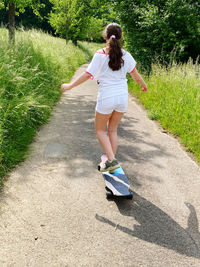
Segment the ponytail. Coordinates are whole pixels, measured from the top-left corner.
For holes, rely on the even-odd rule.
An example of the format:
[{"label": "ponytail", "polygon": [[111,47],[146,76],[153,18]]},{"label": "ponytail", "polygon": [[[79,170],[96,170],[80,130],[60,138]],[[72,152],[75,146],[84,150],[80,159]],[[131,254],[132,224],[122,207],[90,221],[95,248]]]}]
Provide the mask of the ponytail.
[{"label": "ponytail", "polygon": [[110,23],[106,28],[104,34],[104,38],[108,39],[109,51],[109,62],[108,64],[109,66],[113,71],[118,70],[119,70],[124,63],[124,61],[122,57],[123,55],[121,48],[121,44],[120,41],[122,37],[122,31],[120,25],[116,23]]},{"label": "ponytail", "polygon": [[109,41],[109,62],[108,64],[109,66],[113,71],[118,70],[120,69],[124,62],[124,60],[122,58],[123,54],[121,49],[121,45],[119,40],[115,38],[110,38]]}]

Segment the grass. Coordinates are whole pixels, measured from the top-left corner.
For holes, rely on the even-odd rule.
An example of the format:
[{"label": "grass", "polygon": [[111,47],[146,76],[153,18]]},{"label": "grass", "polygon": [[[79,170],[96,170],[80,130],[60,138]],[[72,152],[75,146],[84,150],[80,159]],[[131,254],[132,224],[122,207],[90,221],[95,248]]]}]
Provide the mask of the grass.
[{"label": "grass", "polygon": [[186,64],[179,64],[173,63],[173,65],[167,68],[161,66],[157,64],[153,65],[152,72],[147,80],[149,91],[146,93],[141,93],[137,85],[130,81],[129,82],[130,91],[139,98],[139,99],[148,110],[149,117],[160,122],[163,128],[177,136],[180,137],[180,141],[184,144],[187,150],[194,153],[196,158],[200,163],[200,67],[198,63],[194,64],[190,61]]},{"label": "grass", "polygon": [[25,159],[28,154],[28,147],[36,133],[39,126],[47,122],[53,108],[61,96],[60,86],[62,82],[69,82],[77,68],[90,59],[94,51],[98,49],[101,45],[83,42],[79,44],[82,47],[75,47],[70,41],[67,46],[64,39],[56,38],[42,32],[33,30],[26,32],[21,31],[16,33],[16,45],[10,46],[7,39],[8,34],[6,29],[2,28],[0,30],[0,124],[0,182],[3,182],[2,178],[20,162]]}]

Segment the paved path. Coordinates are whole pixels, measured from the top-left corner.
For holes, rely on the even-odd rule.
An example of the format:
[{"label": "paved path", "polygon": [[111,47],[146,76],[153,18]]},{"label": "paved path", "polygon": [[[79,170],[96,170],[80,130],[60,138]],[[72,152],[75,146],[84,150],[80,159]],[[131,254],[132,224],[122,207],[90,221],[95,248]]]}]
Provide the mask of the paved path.
[{"label": "paved path", "polygon": [[[198,218],[200,218],[200,169],[182,149],[176,139],[162,132],[155,122],[148,119],[144,110],[134,102],[130,95],[128,111],[121,124],[119,131],[119,149],[118,158],[122,164],[128,176],[134,191],[134,199],[121,201],[107,201],[105,197],[104,180],[96,169],[101,152],[93,130],[95,102],[97,91],[97,87],[94,81],[89,81],[65,94],[57,106],[49,124],[41,128],[39,133],[31,147],[31,153],[28,159],[12,173],[1,193],[0,234],[0,266],[32,266],[36,267],[79,266],[176,266],[200,266],[200,235]],[[83,71],[84,66],[77,71],[76,75]]]}]

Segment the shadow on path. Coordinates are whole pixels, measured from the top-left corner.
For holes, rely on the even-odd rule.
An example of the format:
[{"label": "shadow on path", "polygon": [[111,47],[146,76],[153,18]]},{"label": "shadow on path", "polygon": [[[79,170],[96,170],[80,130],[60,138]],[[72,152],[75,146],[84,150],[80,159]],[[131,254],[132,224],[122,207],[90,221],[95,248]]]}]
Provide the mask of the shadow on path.
[{"label": "shadow on path", "polygon": [[[69,96],[58,108],[61,113],[56,115],[58,121],[62,121],[69,127],[65,134],[70,157],[66,160],[68,165],[72,164],[73,167],[68,169],[67,175],[76,178],[80,178],[83,174],[86,178],[89,172],[94,172],[100,160],[100,155],[102,154],[102,150],[97,140],[94,129],[94,118],[96,101],[90,99],[90,97],[86,95],[82,95],[77,97]],[[175,157],[166,151],[165,147],[152,142],[145,141],[145,137],[149,133],[144,130],[140,133],[135,127],[138,122],[138,120],[133,117],[125,115],[120,124],[119,129],[119,135],[125,142],[119,142],[119,150],[117,156],[122,163],[131,161],[140,163],[144,165],[149,162],[159,168],[163,168],[164,167],[158,164],[156,158],[166,157]],[[78,170],[79,166],[75,167],[76,162],[74,160],[77,156],[83,163],[85,159],[90,162],[94,167],[94,168],[87,169],[88,173],[84,171],[81,176],[79,172],[74,172],[74,168]],[[154,182],[161,182],[161,178],[155,176],[146,178]],[[147,151],[137,145],[141,143],[149,150]],[[136,177],[138,174],[131,170],[131,176]],[[140,186],[140,182],[135,180],[136,181],[130,181],[136,185]],[[60,132],[60,129],[56,130]],[[72,170],[70,174],[70,169]]]},{"label": "shadow on path", "polygon": [[130,216],[134,218],[138,223],[137,225],[133,224],[133,230],[118,224],[102,216],[96,215],[96,219],[103,223],[109,224],[111,226],[129,235],[140,239],[175,251],[181,254],[192,257],[200,258],[200,252],[199,248],[200,240],[200,234],[198,228],[198,221],[195,209],[191,204],[187,203],[186,202],[186,206],[190,209],[190,214],[188,220],[188,227],[185,229],[177,223],[168,215],[159,208],[144,198],[133,192],[133,197],[134,201],[130,202],[126,200],[115,200],[116,203],[121,214],[125,216]]},{"label": "shadow on path", "polygon": [[[97,140],[94,128],[94,124],[95,108],[96,102],[90,94],[83,95],[82,93],[74,96],[69,94],[64,98],[60,102],[56,107],[50,122],[47,126],[48,131],[45,131],[46,135],[42,134],[42,145],[44,148],[43,157],[45,160],[45,151],[46,147],[52,144],[59,144],[65,146],[67,155],[65,159],[55,158],[47,160],[52,161],[52,166],[56,166],[59,161],[66,161],[66,179],[86,178],[92,175],[97,168],[102,150]],[[136,162],[144,166],[147,162],[162,169],[164,166],[158,166],[156,158],[164,157],[175,157],[166,151],[166,148],[150,141],[145,141],[145,137],[149,134],[145,129],[141,132],[136,129],[136,124],[139,123],[137,119],[131,116],[125,115],[119,126],[119,135],[125,142],[119,142],[119,149],[118,154],[120,162]],[[135,186],[143,186],[140,178],[141,174],[136,172],[131,166],[127,170],[127,174],[129,177],[130,183]],[[143,176],[143,178],[159,184],[163,181],[155,175],[151,176]],[[29,172],[33,171],[27,169],[25,174],[23,169],[23,173],[20,182],[22,183],[28,180]],[[144,144],[148,149],[148,151],[144,150],[143,147],[139,147],[138,144]],[[89,166],[86,169],[85,166]],[[46,126],[41,127],[45,128]]]}]

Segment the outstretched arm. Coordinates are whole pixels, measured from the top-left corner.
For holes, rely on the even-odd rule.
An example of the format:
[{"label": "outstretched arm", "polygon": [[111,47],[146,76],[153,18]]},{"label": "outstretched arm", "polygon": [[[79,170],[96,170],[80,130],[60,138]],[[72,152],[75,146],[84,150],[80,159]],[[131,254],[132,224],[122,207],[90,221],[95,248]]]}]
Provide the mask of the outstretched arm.
[{"label": "outstretched arm", "polygon": [[131,77],[135,80],[135,82],[139,84],[139,85],[142,89],[143,92],[147,91],[147,86],[140,74],[138,72],[136,68],[135,68],[133,72],[130,73]]},{"label": "outstretched arm", "polygon": [[61,85],[61,89],[63,93],[68,90],[72,89],[73,87],[77,86],[86,81],[90,78],[90,75],[88,73],[84,72],[81,75],[72,82],[70,83],[65,83]]}]

